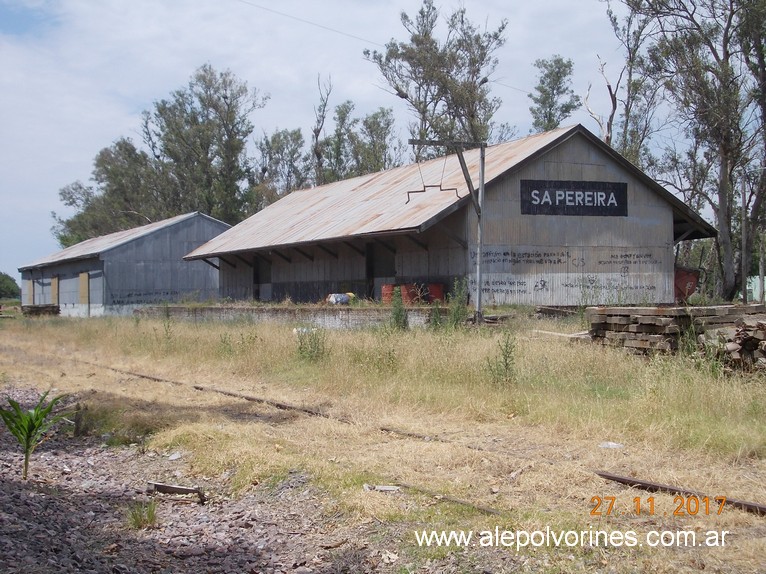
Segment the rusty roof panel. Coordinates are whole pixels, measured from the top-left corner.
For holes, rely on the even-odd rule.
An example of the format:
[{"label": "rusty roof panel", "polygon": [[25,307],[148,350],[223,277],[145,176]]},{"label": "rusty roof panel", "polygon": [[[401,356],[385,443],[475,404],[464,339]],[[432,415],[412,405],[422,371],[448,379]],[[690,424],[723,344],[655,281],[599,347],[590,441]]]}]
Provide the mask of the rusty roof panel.
[{"label": "rusty roof panel", "polygon": [[[458,202],[465,201],[469,193],[457,156],[449,156],[291,193],[188,254],[184,259],[198,259],[225,254],[273,248],[376,234],[388,234],[410,231],[422,231],[421,226],[453,211]],[[699,237],[713,236],[715,231],[707,222],[579,124],[538,134],[486,148],[485,163],[485,185],[575,134],[582,134],[611,155],[627,169],[641,174],[647,183],[673,206],[674,213],[682,220],[690,222]],[[480,149],[464,151],[464,157],[475,186],[478,186]]]},{"label": "rusty roof panel", "polygon": [[[210,257],[220,254],[246,251],[373,234],[418,230],[421,225],[446,211],[470,194],[456,155],[440,158],[329,184],[320,187],[293,192],[187,255],[188,259]],[[485,182],[489,182],[574,128],[569,127],[486,148],[485,165]],[[481,151],[474,149],[463,153],[474,183],[477,187]]]}]

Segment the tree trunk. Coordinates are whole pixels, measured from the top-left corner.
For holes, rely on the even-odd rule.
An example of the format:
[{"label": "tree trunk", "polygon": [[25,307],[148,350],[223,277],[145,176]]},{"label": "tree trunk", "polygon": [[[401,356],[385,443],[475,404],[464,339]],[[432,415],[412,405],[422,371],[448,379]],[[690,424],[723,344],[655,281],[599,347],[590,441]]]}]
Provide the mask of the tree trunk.
[{"label": "tree trunk", "polygon": [[733,299],[737,290],[737,276],[733,250],[731,228],[731,195],[729,175],[730,174],[728,155],[721,149],[719,171],[717,217],[718,229],[717,241],[718,245],[722,279],[720,296],[727,300]]}]

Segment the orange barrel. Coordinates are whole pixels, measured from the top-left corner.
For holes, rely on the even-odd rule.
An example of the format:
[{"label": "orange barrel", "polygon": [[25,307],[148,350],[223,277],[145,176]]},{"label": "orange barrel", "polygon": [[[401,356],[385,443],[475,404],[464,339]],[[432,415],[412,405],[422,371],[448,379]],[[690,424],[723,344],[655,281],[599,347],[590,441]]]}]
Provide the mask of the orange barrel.
[{"label": "orange barrel", "polygon": [[381,287],[381,302],[385,304],[391,304],[393,300],[393,296],[395,285],[393,284],[383,284]]},{"label": "orange barrel", "polygon": [[401,290],[402,300],[405,305],[410,304],[417,303],[419,295],[416,284],[405,284],[400,286]]},{"label": "orange barrel", "polygon": [[429,283],[428,285],[429,301],[432,302],[438,301],[440,302],[444,302],[444,284],[440,283]]}]

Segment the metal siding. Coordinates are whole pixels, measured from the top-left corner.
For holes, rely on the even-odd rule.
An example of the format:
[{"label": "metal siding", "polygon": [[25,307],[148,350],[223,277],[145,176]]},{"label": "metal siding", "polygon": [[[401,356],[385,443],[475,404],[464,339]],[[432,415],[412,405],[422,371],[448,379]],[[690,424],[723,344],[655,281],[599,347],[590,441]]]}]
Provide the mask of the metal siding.
[{"label": "metal siding", "polygon": [[202,214],[196,212],[181,215],[157,222],[91,239],[81,242],[20,268],[22,270],[34,267],[42,267],[66,262],[79,259],[89,259],[104,253],[110,250],[167,227],[192,218],[197,219],[202,218],[221,226],[221,230],[229,229],[228,225]]},{"label": "metal siding", "polygon": [[[259,285],[260,299],[265,300],[281,300],[287,298],[297,302],[315,302],[323,299],[331,292],[354,292],[361,296],[367,296],[366,259],[348,246],[335,243],[327,246],[338,258],[312,246],[304,246],[300,248],[301,253],[291,248],[281,248],[278,253],[288,258],[289,262],[274,253],[264,254],[271,259],[270,272],[270,280]],[[229,297],[237,293],[247,292],[245,286],[246,277],[227,271],[221,278],[223,288]],[[304,253],[312,258],[307,258]]]},{"label": "metal siding", "polygon": [[[484,213],[483,292],[489,303],[499,304],[574,305],[642,303],[669,303],[673,301],[673,214],[670,206],[635,178],[623,171],[605,155],[598,153],[585,140],[570,140],[545,156],[544,160],[532,164],[488,190]],[[533,215],[521,215],[519,192],[521,179],[608,181],[626,182],[628,187],[628,217]],[[471,267],[468,273],[473,274],[476,254],[476,217],[469,212],[469,230],[471,234]]]},{"label": "metal siding", "polygon": [[34,304],[51,304],[50,295],[50,277],[46,276],[35,277],[33,281]]},{"label": "metal siding", "polygon": [[89,282],[89,301],[92,306],[97,305],[102,306],[104,303],[105,285],[104,278],[104,274],[102,270],[98,270],[90,273]]},{"label": "metal siding", "polygon": [[221,297],[236,300],[251,300],[253,297],[253,274],[252,269],[247,268],[243,265],[239,265],[235,268],[222,261],[219,262],[220,268],[219,276],[220,294]]},{"label": "metal siding", "polygon": [[[106,282],[106,304],[119,306],[188,300],[218,299],[218,270],[202,261],[185,262],[182,256],[229,227],[225,224],[197,214],[160,228],[117,247],[104,254]],[[247,267],[244,263],[238,262],[240,266]]]},{"label": "metal siding", "polygon": [[79,303],[79,274],[73,274],[65,276],[63,275],[59,277],[59,305],[74,305]]},{"label": "metal siding", "polygon": [[[28,279],[24,279],[22,283],[23,285],[22,301],[28,305],[34,304],[34,281],[30,278]],[[26,272],[22,275],[26,276],[28,275]]]},{"label": "metal siding", "polygon": [[[188,259],[298,245],[376,234],[389,234],[420,230],[467,203],[468,190],[456,155],[333,183],[312,189],[293,192],[187,255]],[[613,180],[631,171],[652,187],[649,194],[671,206],[678,218],[690,221],[699,234],[713,234],[714,230],[679,200],[647,178],[581,126],[563,128],[486,148],[485,182],[489,185],[499,185],[506,176],[536,158],[536,173],[531,179]],[[479,150],[465,151],[466,164],[475,181],[479,165]]]}]

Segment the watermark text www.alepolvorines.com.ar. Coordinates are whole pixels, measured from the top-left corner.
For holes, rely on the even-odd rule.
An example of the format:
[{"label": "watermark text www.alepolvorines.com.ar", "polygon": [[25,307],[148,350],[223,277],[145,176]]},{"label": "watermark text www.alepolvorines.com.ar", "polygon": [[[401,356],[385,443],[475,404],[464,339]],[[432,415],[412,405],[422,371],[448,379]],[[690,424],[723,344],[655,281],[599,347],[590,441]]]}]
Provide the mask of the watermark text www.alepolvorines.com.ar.
[{"label": "watermark text www.alepolvorines.com.ar", "polygon": [[632,530],[625,531],[583,530],[555,530],[548,527],[544,530],[503,530],[496,527],[491,530],[484,530],[476,532],[472,530],[423,530],[414,532],[417,544],[422,547],[501,547],[515,549],[517,553],[527,549],[545,547],[575,547],[626,548],[646,546],[656,548],[725,547],[727,542],[726,538],[731,532],[724,530],[695,531],[691,530],[651,530],[642,535]]}]

